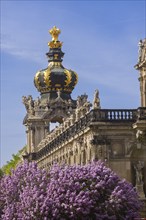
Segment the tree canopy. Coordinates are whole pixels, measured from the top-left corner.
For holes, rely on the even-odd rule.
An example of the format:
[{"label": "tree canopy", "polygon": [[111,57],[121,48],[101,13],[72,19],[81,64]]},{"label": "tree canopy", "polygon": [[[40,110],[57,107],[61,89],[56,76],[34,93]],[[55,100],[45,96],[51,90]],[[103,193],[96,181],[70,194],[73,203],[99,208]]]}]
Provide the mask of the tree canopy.
[{"label": "tree canopy", "polygon": [[9,175],[11,174],[11,170],[16,168],[16,167],[21,160],[22,159],[22,155],[26,148],[26,146],[24,146],[20,151],[19,150],[17,154],[13,154],[12,157],[12,159],[5,164],[0,170],[0,176],[2,176],[4,174]]}]

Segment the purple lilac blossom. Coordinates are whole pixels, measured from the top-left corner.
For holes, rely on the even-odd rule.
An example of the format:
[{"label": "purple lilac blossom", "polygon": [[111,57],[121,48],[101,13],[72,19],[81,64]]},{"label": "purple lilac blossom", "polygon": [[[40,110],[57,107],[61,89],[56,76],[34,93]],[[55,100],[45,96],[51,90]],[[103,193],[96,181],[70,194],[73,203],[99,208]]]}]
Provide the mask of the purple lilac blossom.
[{"label": "purple lilac blossom", "polygon": [[13,171],[11,176],[5,176],[1,178],[0,199],[0,219],[5,220],[37,220],[35,219],[44,220],[132,220],[140,217],[139,213],[141,206],[136,190],[132,185],[125,180],[120,179],[117,174],[107,167],[100,161],[91,163],[87,165],[76,165],[72,166],[66,165],[60,165],[54,164],[49,172],[48,171],[38,168],[36,163],[29,163],[26,161],[22,164],[21,164]]}]

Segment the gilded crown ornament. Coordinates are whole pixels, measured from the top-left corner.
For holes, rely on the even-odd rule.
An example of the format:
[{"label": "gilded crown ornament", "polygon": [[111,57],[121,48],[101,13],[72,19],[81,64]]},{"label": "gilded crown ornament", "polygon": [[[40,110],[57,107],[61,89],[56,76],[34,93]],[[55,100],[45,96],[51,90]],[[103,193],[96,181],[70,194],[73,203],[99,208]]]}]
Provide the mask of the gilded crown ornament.
[{"label": "gilded crown ornament", "polygon": [[48,58],[48,67],[37,72],[34,79],[34,83],[39,92],[41,92],[41,95],[45,94],[46,97],[48,93],[49,95],[53,100],[55,96],[56,98],[57,96],[57,91],[61,91],[61,96],[62,98],[67,100],[71,99],[70,93],[71,95],[72,91],[77,83],[78,79],[78,76],[76,72],[69,69],[66,69],[62,64],[64,54],[62,51],[62,47],[61,49],[62,43],[58,39],[59,34],[61,33],[60,29],[55,26],[49,31],[50,35],[51,33],[52,39],[48,44],[50,48],[49,47],[49,52],[46,53],[46,54]]},{"label": "gilded crown ornament", "polygon": [[61,32],[61,30],[55,26],[48,32],[50,33],[52,37],[52,41],[48,42],[48,46],[51,48],[60,48],[62,45],[62,41],[61,43],[58,39],[58,37]]},{"label": "gilded crown ornament", "polygon": [[57,41],[58,40],[58,36],[61,32],[60,29],[55,26],[48,32],[52,35],[52,41]]}]

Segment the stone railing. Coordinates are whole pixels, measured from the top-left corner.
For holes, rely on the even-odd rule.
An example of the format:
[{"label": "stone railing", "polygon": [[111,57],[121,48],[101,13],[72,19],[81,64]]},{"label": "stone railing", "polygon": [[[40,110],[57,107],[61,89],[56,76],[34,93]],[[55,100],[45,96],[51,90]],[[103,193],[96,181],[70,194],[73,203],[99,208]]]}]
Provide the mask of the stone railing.
[{"label": "stone railing", "polygon": [[106,121],[104,122],[113,121],[135,121],[137,117],[137,110],[129,109],[101,109],[99,110],[92,110],[91,113],[93,116],[92,120],[95,121]]},{"label": "stone railing", "polygon": [[66,141],[73,137],[81,131],[83,130],[91,124],[97,122],[135,122],[137,119],[137,110],[135,109],[92,109],[92,110],[76,121],[76,119],[72,120],[73,117],[71,117],[65,121],[60,126],[55,129],[50,133],[48,135],[45,139],[41,141],[37,148],[39,150],[35,153],[31,153],[24,158],[29,158],[32,160],[38,160],[53,150]]}]

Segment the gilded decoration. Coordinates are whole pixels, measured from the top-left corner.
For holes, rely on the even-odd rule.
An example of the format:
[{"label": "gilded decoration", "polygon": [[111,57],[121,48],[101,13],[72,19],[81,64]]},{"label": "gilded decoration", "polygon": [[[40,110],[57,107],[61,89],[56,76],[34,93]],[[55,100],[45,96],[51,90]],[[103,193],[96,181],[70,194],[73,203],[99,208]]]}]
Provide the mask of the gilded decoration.
[{"label": "gilded decoration", "polygon": [[65,84],[66,82],[65,86],[68,86],[71,82],[71,74],[69,70],[65,69],[64,68],[64,72],[66,76]]},{"label": "gilded decoration", "polygon": [[44,71],[44,81],[48,88],[49,87],[51,86],[51,82],[50,77],[51,71],[48,67],[48,69]]},{"label": "gilded decoration", "polygon": [[61,84],[55,84],[55,87],[61,87]]},{"label": "gilded decoration", "polygon": [[74,73],[76,77],[75,84],[76,85],[78,81],[78,75],[75,71]]},{"label": "gilded decoration", "polygon": [[50,33],[52,37],[52,41],[58,41],[58,36],[61,32],[60,29],[55,26],[48,32]]},{"label": "gilded decoration", "polygon": [[[34,81],[37,88],[41,93],[46,93],[51,91],[53,92],[58,90],[56,89],[63,89],[61,90],[67,93],[67,95],[72,92],[73,89],[77,83],[78,79],[78,76],[74,71],[64,68],[62,64],[62,58],[64,54],[61,50],[61,46],[62,44],[58,39],[58,37],[61,31],[56,27],[55,26],[49,31],[52,37],[52,39],[49,43],[50,48],[51,47],[48,53],[47,52],[47,56],[49,59],[48,69],[43,69],[37,73]],[[58,80],[59,78],[59,82]]]},{"label": "gilded decoration", "polygon": [[40,85],[39,76],[40,72],[38,71],[35,76],[34,79],[35,84],[39,91]]},{"label": "gilded decoration", "polygon": [[62,47],[62,42],[58,41],[58,36],[61,32],[60,29],[59,29],[55,26],[48,32],[50,33],[52,37],[52,41],[48,42],[48,46],[51,48],[58,48]]},{"label": "gilded decoration", "polygon": [[58,48],[62,47],[62,45],[63,43],[59,41],[58,42],[52,41],[50,42],[48,42],[48,46],[51,48]]},{"label": "gilded decoration", "polygon": [[58,59],[58,54],[54,54],[54,58],[55,60]]},{"label": "gilded decoration", "polygon": [[61,65],[62,67],[61,62],[50,62],[48,66],[50,69],[54,67],[61,67]]}]

